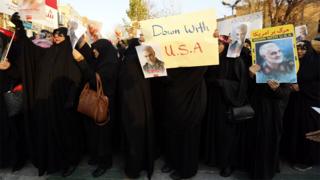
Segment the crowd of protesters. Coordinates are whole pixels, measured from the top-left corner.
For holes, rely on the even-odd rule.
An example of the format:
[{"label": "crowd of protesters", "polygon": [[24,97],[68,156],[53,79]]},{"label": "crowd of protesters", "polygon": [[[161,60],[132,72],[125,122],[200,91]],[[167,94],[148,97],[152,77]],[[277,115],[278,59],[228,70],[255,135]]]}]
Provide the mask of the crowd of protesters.
[{"label": "crowd of protesters", "polygon": [[[138,178],[142,171],[146,171],[149,178],[152,178],[155,160],[162,157],[165,163],[161,169],[162,173],[170,173],[171,179],[181,179],[196,176],[199,162],[221,169],[220,176],[229,177],[235,169],[245,171],[251,179],[271,179],[281,171],[280,161],[288,162],[294,168],[300,171],[305,171],[320,163],[320,115],[315,109],[320,107],[320,36],[315,37],[312,41],[303,40],[297,43],[300,67],[297,73],[298,83],[288,84],[270,80],[265,84],[257,84],[254,78],[260,67],[252,63],[250,41],[246,39],[246,45],[242,48],[240,56],[236,58],[227,57],[228,46],[232,43],[232,39],[215,33],[211,41],[219,40],[219,65],[204,67],[186,67],[166,70],[169,76],[149,79],[144,78],[135,47],[143,44],[144,38],[133,38],[126,41],[122,40],[115,46],[108,39],[100,39],[90,45],[84,36],[72,49],[67,27],[61,27],[51,32],[45,30],[34,40],[29,39],[18,14],[14,14],[11,19],[15,27],[15,38],[6,60],[0,62],[0,168],[11,168],[15,171],[21,170],[28,161],[38,169],[39,175],[61,172],[63,177],[70,176],[84,157],[89,157],[88,164],[97,167],[91,174],[95,177],[99,177],[112,167],[113,155],[120,154],[125,160],[124,172],[128,178]],[[90,88],[97,89],[96,72],[100,75],[104,94],[109,98],[109,120],[107,124],[97,125],[92,119],[76,111],[81,91],[86,83],[90,83]],[[23,107],[21,112],[11,115],[4,94],[15,91],[22,91]],[[237,122],[229,118],[230,108],[251,105],[255,113],[252,118]],[[0,33],[1,50],[10,42],[10,34]]]}]

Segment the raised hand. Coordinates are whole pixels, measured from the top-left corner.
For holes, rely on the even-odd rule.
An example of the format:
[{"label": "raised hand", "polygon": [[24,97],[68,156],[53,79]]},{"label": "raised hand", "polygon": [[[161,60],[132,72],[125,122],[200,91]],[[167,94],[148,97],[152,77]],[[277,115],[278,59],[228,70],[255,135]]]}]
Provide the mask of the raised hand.
[{"label": "raised hand", "polygon": [[220,30],[216,29],[213,34],[214,39],[215,38],[219,38],[219,31]]},{"label": "raised hand", "polygon": [[80,62],[84,60],[84,56],[78,51],[79,50],[73,49],[73,53],[72,51],[74,59],[78,62]]},{"label": "raised hand", "polygon": [[249,67],[249,69],[250,77],[254,77],[258,71],[262,70],[261,69],[260,65],[256,64],[253,64],[253,65]]},{"label": "raised hand", "polygon": [[9,61],[7,59],[5,60],[0,62],[0,70],[8,70],[6,69],[10,68],[11,65]]},{"label": "raised hand", "polygon": [[17,28],[23,28],[23,24],[20,18],[20,16],[18,12],[16,12],[12,15],[11,20],[11,21],[16,27]]}]

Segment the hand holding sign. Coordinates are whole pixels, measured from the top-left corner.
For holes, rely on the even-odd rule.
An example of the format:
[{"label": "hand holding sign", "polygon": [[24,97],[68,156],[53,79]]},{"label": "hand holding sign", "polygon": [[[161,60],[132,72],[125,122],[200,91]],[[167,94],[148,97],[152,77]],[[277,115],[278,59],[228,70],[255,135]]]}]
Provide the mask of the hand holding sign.
[{"label": "hand holding sign", "polygon": [[312,132],[310,132],[306,134],[306,138],[313,141],[318,142],[320,143],[320,130]]},{"label": "hand holding sign", "polygon": [[251,65],[249,69],[250,77],[254,77],[255,76],[257,72],[261,70],[261,67],[257,64],[253,64],[252,67]]},{"label": "hand holding sign", "polygon": [[219,30],[217,28],[214,32],[213,37],[215,38],[219,38]]},{"label": "hand holding sign", "polygon": [[300,91],[299,85],[297,84],[292,84],[290,88],[295,91],[297,92]]},{"label": "hand holding sign", "polygon": [[7,59],[3,61],[0,61],[0,70],[6,70],[12,65],[10,63]]},{"label": "hand holding sign", "polygon": [[77,43],[81,37],[81,36],[85,34],[86,30],[86,28],[84,27],[78,22],[74,20],[70,20],[68,23],[68,34],[70,38],[71,43],[73,48],[75,48],[75,47]]},{"label": "hand holding sign", "polygon": [[84,60],[84,56],[77,50],[75,49],[74,48],[72,53],[74,58],[77,62],[80,62]]},{"label": "hand holding sign", "polygon": [[268,80],[267,83],[272,90],[275,91],[280,87],[280,83],[278,81],[274,80]]}]

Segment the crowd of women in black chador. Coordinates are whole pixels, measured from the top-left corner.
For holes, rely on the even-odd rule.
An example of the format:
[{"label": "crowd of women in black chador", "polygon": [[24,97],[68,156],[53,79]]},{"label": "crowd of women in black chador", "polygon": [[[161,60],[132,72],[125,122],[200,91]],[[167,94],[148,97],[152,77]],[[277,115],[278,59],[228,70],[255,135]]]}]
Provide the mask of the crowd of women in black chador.
[{"label": "crowd of women in black chador", "polygon": [[[88,164],[97,167],[91,174],[95,177],[99,177],[112,167],[114,153],[120,151],[124,158],[124,172],[128,178],[138,178],[142,171],[146,171],[149,178],[152,177],[155,160],[162,156],[164,161],[161,171],[169,174],[172,179],[190,178],[196,175],[199,162],[219,168],[221,176],[226,177],[231,175],[234,170],[242,170],[248,172],[248,176],[253,179],[272,179],[280,169],[280,156],[298,170],[306,170],[320,162],[320,144],[307,139],[305,134],[320,129],[320,115],[313,109],[320,106],[320,62],[319,55],[308,40],[297,44],[300,64],[297,84],[280,84],[275,81],[270,81],[266,84],[255,84],[255,73],[259,70],[257,66],[251,63],[251,54],[249,45],[243,48],[239,58],[226,58],[229,42],[226,37],[219,39],[219,65],[206,67],[196,67],[169,69],[167,77],[145,79],[141,67],[135,47],[141,45],[141,39],[130,39],[127,46],[119,43],[117,50],[107,39],[101,39],[89,45],[83,37],[73,50],[65,28],[58,28],[53,32],[54,42],[52,46],[44,48],[35,45],[28,39],[18,14],[13,14],[12,21],[16,26],[16,37],[6,61],[0,62],[0,93],[4,94],[19,84],[23,85],[23,112],[9,117],[4,98],[0,95],[0,168],[12,167],[14,171],[20,170],[28,160],[38,169],[40,175],[61,171],[63,176],[70,176],[85,155],[89,157]],[[109,122],[101,127],[89,118],[76,112],[77,101],[84,84],[89,83],[91,89],[96,89],[96,74],[100,75],[104,93],[109,99]],[[236,121],[229,116],[230,109],[241,107],[248,104],[252,106],[256,116],[244,121]],[[10,37],[0,33],[0,49],[9,43]],[[317,43],[320,39],[316,39],[313,43]]]}]

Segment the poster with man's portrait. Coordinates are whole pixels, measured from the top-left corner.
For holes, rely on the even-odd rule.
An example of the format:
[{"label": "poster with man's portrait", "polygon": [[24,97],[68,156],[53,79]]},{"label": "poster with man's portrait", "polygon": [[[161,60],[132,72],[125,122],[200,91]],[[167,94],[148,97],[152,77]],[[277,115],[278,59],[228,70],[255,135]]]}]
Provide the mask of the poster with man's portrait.
[{"label": "poster with man's portrait", "polygon": [[239,57],[242,49],[244,45],[248,33],[248,24],[250,23],[243,22],[234,24],[232,29],[231,36],[232,41],[229,45],[227,55],[227,57],[234,58],[235,58]]},{"label": "poster with man's portrait", "polygon": [[81,36],[85,34],[86,30],[87,29],[80,24],[80,23],[75,20],[70,20],[68,23],[68,34],[70,38],[71,43],[73,48],[75,48],[75,47],[77,43],[81,37]]},{"label": "poster with man's portrait", "polygon": [[137,46],[136,48],[139,58],[139,59],[145,78],[151,78],[158,77],[167,76],[167,72],[165,66],[165,62],[164,64],[163,58],[161,54],[161,49],[160,45],[154,44],[150,45],[149,43],[149,45],[145,45]]},{"label": "poster with man's portrait", "polygon": [[87,27],[87,32],[86,34],[88,38],[88,43],[91,44],[95,42],[102,37],[101,33],[100,32],[102,28],[102,24],[92,23],[90,23]]},{"label": "poster with man's portrait", "polygon": [[218,21],[218,24],[217,24],[219,32],[220,35],[224,35],[228,36],[232,34],[233,28],[234,30],[235,25],[243,23],[247,24],[247,33],[245,38],[250,38],[250,32],[253,30],[263,29],[263,13],[261,12],[255,12],[257,13],[247,14],[249,15],[239,16],[234,18],[228,19],[222,21]]},{"label": "poster with man's portrait", "polygon": [[308,31],[307,26],[305,25],[301,25],[303,26],[299,26],[295,27],[296,38],[297,42],[302,41],[307,39]]},{"label": "poster with man's portrait", "polygon": [[256,74],[256,83],[266,83],[270,80],[275,80],[281,83],[297,83],[297,75],[296,77],[298,57],[297,57],[296,44],[293,25],[287,25],[255,31],[251,33],[252,39],[252,51],[253,63],[259,65],[260,69]]},{"label": "poster with man's portrait", "polygon": [[28,21],[37,20],[45,20],[46,15],[45,6],[45,1],[43,0],[20,0],[19,3],[19,13],[23,21],[24,20]]}]

